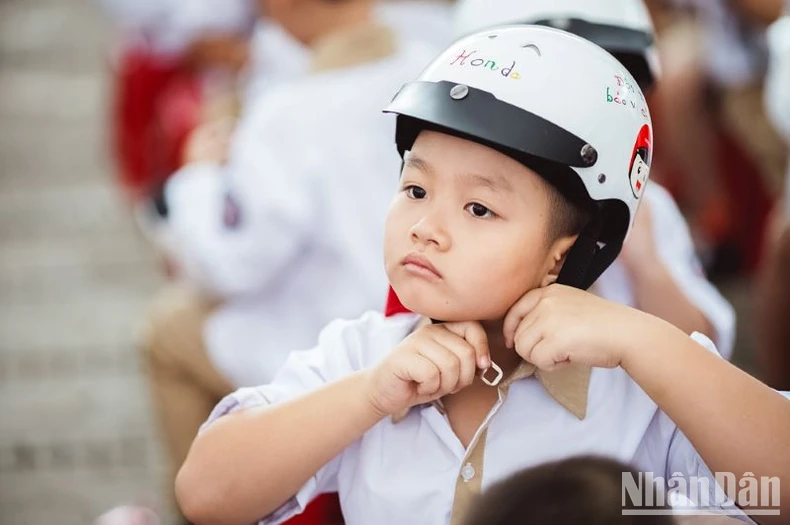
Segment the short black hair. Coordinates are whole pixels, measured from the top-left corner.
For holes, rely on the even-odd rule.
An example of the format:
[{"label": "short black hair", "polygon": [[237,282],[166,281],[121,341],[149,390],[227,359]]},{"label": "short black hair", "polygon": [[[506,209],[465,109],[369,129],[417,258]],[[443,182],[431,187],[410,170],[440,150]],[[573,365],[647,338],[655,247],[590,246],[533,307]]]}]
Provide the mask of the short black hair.
[{"label": "short black hair", "polygon": [[550,221],[547,233],[547,240],[550,244],[563,237],[568,237],[579,234],[592,219],[592,213],[588,210],[573,202],[552,184],[545,182],[549,199]]},{"label": "short black hair", "polygon": [[[592,456],[581,456],[544,464],[521,471],[503,481],[495,484],[477,499],[463,525],[520,525],[524,524],[563,525],[582,523],[589,525],[672,525],[676,523],[665,504],[648,507],[652,511],[663,510],[667,513],[654,513],[650,515],[623,515],[623,509],[646,508],[626,497],[622,487],[624,473],[639,479],[639,474],[627,465],[611,459]],[[659,502],[655,487],[651,485],[655,502]]]}]

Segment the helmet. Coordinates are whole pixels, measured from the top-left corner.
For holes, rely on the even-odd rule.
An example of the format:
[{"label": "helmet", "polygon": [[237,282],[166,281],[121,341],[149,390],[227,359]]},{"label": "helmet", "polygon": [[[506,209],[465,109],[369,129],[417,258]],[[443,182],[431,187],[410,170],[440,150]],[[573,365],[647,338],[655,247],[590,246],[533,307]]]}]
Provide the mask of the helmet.
[{"label": "helmet", "polygon": [[654,30],[649,14],[642,0],[459,0],[456,13],[455,34],[460,37],[485,29],[508,24],[531,24],[544,25],[565,30],[591,41],[607,50],[626,66],[643,89],[651,86],[659,75],[658,57],[653,38]]},{"label": "helmet", "polygon": [[607,52],[588,41],[564,31],[546,27],[524,25],[499,27],[474,34],[453,44],[427,67],[416,81],[403,86],[385,111],[396,114],[396,144],[401,157],[410,149],[421,130],[431,129],[481,143],[513,158],[535,171],[574,203],[589,210],[594,217],[570,251],[559,277],[559,282],[582,288],[588,288],[616,257],[630,228],[648,178],[652,152],[652,124],[644,95],[629,72]]}]

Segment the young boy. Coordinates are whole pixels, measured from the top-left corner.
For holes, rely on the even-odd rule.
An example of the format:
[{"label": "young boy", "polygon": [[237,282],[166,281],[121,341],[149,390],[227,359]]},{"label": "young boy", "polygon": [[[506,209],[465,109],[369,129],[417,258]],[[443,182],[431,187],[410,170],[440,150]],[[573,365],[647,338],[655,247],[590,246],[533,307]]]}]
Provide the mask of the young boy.
[{"label": "young boy", "polygon": [[[647,182],[652,146],[650,117],[640,90],[621,64],[592,43],[555,29],[514,25],[482,32],[455,43],[425,70],[419,80],[403,87],[387,111],[399,114],[395,139],[405,160],[400,189],[391,206],[385,233],[385,264],[391,285],[410,313],[386,319],[377,314],[327,326],[314,350],[294,353],[270,385],[238,391],[221,402],[194,443],[175,485],[185,515],[200,523],[278,523],[295,514],[321,492],[338,490],[346,523],[462,523],[471,499],[484,487],[526,467],[583,453],[611,457],[666,478],[674,473],[711,478],[717,471],[781,477],[790,471],[790,402],[704,348],[710,342],[697,334],[693,337],[654,317],[583,292],[618,254]],[[617,103],[605,96],[620,87]]]}]

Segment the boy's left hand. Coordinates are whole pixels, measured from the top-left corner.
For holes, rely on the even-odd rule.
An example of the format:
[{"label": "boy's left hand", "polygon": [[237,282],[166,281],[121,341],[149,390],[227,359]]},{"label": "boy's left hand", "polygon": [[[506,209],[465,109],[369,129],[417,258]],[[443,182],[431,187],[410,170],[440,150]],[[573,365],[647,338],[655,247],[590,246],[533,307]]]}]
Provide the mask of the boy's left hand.
[{"label": "boy's left hand", "polygon": [[639,327],[644,315],[630,308],[607,301],[585,291],[562,285],[554,284],[547,287],[533,290],[524,295],[509,311],[504,320],[504,334],[506,345],[514,349],[525,360],[544,370],[552,370],[571,362],[593,367],[613,368],[621,365],[631,344],[642,333]]}]

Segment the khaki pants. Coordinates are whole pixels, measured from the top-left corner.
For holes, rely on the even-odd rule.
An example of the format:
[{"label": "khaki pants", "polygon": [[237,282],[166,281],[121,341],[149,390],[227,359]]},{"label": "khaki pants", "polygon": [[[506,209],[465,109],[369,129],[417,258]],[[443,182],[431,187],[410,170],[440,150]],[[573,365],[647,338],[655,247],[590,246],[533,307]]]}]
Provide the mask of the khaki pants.
[{"label": "khaki pants", "polygon": [[173,481],[176,472],[183,462],[200,426],[220,399],[234,390],[233,385],[219,373],[209,359],[203,339],[203,328],[206,320],[219,304],[205,298],[185,285],[171,285],[157,296],[147,315],[144,341],[142,348],[148,372],[148,378],[156,413],[173,472]]}]

